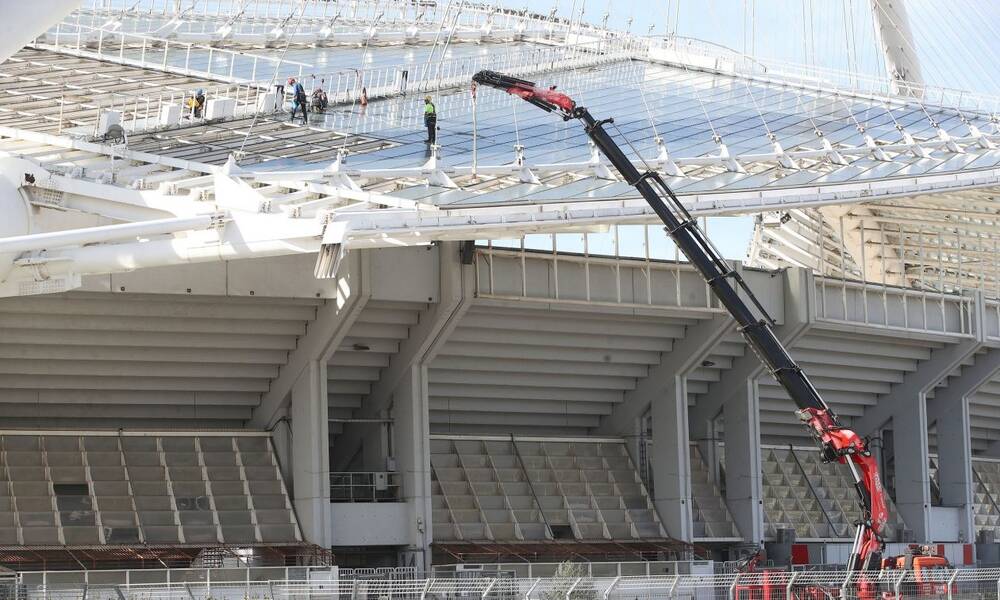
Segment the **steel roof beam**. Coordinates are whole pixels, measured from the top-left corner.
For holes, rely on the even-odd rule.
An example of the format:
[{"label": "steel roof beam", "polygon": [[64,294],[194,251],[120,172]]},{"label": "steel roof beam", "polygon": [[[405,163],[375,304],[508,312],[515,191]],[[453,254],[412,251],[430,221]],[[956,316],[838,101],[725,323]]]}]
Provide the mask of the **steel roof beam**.
[{"label": "steel roof beam", "polygon": [[329,300],[317,309],[316,318],[308,324],[305,335],[299,338],[294,351],[289,356],[288,361],[280,370],[278,378],[273,381],[254,412],[250,425],[259,428],[269,429],[280,417],[280,412],[288,402],[293,387],[311,361],[321,360],[325,363],[347,335],[372,295],[371,285],[370,262],[366,252],[350,253],[341,266],[342,273],[338,275],[337,298]]}]

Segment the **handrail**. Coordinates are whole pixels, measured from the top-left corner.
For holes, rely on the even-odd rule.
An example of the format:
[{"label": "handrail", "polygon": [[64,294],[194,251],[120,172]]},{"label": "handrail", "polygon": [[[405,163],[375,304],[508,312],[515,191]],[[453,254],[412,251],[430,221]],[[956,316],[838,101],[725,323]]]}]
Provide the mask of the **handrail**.
[{"label": "handrail", "polygon": [[[370,578],[348,577],[307,579],[273,579],[254,581],[244,578],[233,581],[212,582],[210,575],[206,580],[148,584],[26,583],[19,579],[8,584],[22,588],[28,595],[65,600],[84,598],[84,591],[92,597],[191,597],[221,597],[249,597],[284,598],[320,596],[327,597],[356,597],[363,585],[368,596],[415,598],[429,595],[451,598],[475,596],[486,598],[502,582],[502,595],[524,599],[546,597],[569,598],[576,589],[586,589],[599,598],[628,600],[637,596],[675,598],[698,597],[736,597],[736,591],[760,594],[764,590],[790,597],[797,596],[796,591],[845,598],[853,597],[861,586],[872,588],[877,596],[891,592],[898,596],[903,583],[919,583],[939,590],[955,588],[957,597],[981,597],[984,585],[1000,583],[1000,569],[937,569],[921,571],[919,576],[911,570],[847,573],[843,571],[775,571],[740,573],[735,572],[676,575],[540,578],[499,578],[494,574],[479,577],[423,578],[416,572],[395,577],[391,574],[375,574]],[[941,591],[930,595],[942,597],[948,593]]]},{"label": "handrail", "polygon": [[547,531],[554,538],[554,533],[545,513],[544,509],[536,493],[532,482],[525,465],[517,444],[515,436],[511,432],[510,440],[519,465],[524,475],[530,491],[541,515]]},{"label": "handrail", "polygon": [[[381,502],[401,502],[400,493],[401,487],[399,473],[390,471],[381,472],[377,471],[358,471],[354,472],[329,472],[330,503]],[[384,474],[386,478],[385,494],[381,496],[375,480],[380,474]],[[355,490],[362,491],[356,495]],[[348,493],[334,493],[344,491]]]},{"label": "handrail", "polygon": [[[501,53],[493,53],[481,56],[464,56],[436,62],[430,68],[426,63],[414,62],[368,69],[344,68],[326,73],[305,73],[301,76],[314,82],[318,80],[326,82],[324,88],[331,104],[351,102],[357,98],[362,88],[366,87],[369,100],[467,85],[472,74],[479,70],[499,68],[524,75],[554,70],[570,66],[582,67],[624,59],[630,54],[630,47],[618,40],[600,40],[573,44],[545,47],[518,48]],[[263,85],[266,81],[258,79],[257,84]]]},{"label": "handrail", "polygon": [[801,462],[798,458],[793,445],[789,444],[788,447],[790,453],[803,476],[812,495],[817,501],[832,531],[842,537],[847,534],[837,530],[828,512],[824,506],[809,476],[806,472]]}]

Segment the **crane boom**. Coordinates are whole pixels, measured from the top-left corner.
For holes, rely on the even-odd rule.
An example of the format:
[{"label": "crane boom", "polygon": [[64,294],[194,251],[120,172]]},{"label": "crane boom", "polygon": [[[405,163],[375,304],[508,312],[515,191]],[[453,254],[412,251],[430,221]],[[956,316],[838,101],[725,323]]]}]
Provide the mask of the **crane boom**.
[{"label": "crane boom", "polygon": [[587,135],[627,182],[635,188],[665,225],[665,229],[680,250],[703,277],[715,296],[731,315],[747,343],[797,406],[797,415],[818,444],[824,461],[845,464],[851,471],[862,513],[855,535],[853,550],[848,563],[848,571],[879,569],[884,546],[882,532],[888,518],[885,493],[882,486],[877,463],[864,439],[851,430],[842,426],[837,416],[822,398],[807,376],[791,357],[774,333],[774,322],[740,275],[724,260],[668,185],[656,171],[640,172],[603,127],[614,119],[596,120],[585,107],[579,106],[567,95],[550,88],[539,88],[532,82],[490,71],[481,71],[472,77],[475,82],[506,91],[548,112],[556,112],[566,120],[579,119]]}]

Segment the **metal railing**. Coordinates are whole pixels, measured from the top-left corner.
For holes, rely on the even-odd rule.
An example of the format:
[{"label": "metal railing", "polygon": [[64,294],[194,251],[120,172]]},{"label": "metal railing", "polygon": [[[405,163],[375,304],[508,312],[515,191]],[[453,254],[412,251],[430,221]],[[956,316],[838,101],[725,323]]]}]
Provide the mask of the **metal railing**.
[{"label": "metal railing", "polygon": [[306,63],[185,42],[73,23],[61,22],[52,30],[35,39],[31,47],[147,69],[151,69],[230,83],[269,79],[278,72],[283,76],[300,74],[313,66]]},{"label": "metal railing", "polygon": [[[121,126],[129,133],[160,128],[166,125],[161,118],[161,108],[172,105],[180,108],[179,123],[200,122],[204,117],[204,111],[196,111],[187,101],[193,99],[198,89],[203,89],[205,109],[209,101],[220,98],[231,99],[235,104],[233,117],[250,116],[255,112],[269,112],[276,107],[261,105],[259,96],[262,91],[254,84],[209,84],[179,80],[172,83],[153,85],[123,77],[99,75],[93,86],[66,83],[57,77],[46,80],[47,89],[22,93],[13,89],[9,93],[19,97],[16,102],[8,103],[3,110],[21,114],[26,121],[35,121],[34,125],[26,124],[28,128],[87,136],[92,135],[102,112],[115,111],[121,114]],[[110,81],[118,81],[126,88],[135,88],[124,92],[99,90],[95,85],[105,85]],[[30,64],[46,64],[26,61]],[[66,71],[71,75],[77,71]]]},{"label": "metal railing", "polygon": [[325,91],[331,104],[349,103],[359,99],[363,87],[369,100],[408,94],[417,94],[449,88],[470,86],[472,74],[484,69],[496,70],[513,75],[525,75],[543,72],[584,68],[626,60],[631,56],[634,48],[629,39],[610,39],[569,45],[520,47],[510,47],[502,51],[476,56],[466,56],[447,60],[387,66],[373,69],[343,69],[329,73],[306,73],[305,80],[307,91],[319,87]]},{"label": "metal railing", "polygon": [[[262,103],[264,90],[253,84],[245,84],[193,87],[189,90],[164,89],[151,93],[134,94],[124,93],[109,93],[83,105],[92,107],[92,121],[84,115],[87,126],[77,130],[81,133],[89,134],[87,125],[96,127],[102,113],[109,111],[118,112],[121,116],[121,126],[129,133],[133,133],[203,123],[208,119],[208,103],[218,99],[234,101],[235,105],[229,118],[239,118],[252,117],[255,113],[268,114],[275,112],[280,106],[277,102],[266,107]],[[177,106],[181,112],[174,121],[165,121],[161,115],[163,107]],[[63,119],[60,115],[58,133],[66,131],[79,123],[80,117]],[[193,102],[197,88],[203,90],[203,102],[201,108],[196,108]],[[59,106],[71,104],[65,101],[65,92]],[[95,128],[94,135],[99,135]]]},{"label": "metal railing", "polygon": [[348,3],[326,1],[306,2],[299,0],[217,0],[213,2],[199,2],[195,0],[182,0],[176,3],[147,0],[143,2],[94,0],[82,12],[117,19],[122,17],[147,18],[171,18],[180,15],[188,22],[230,21],[235,17],[234,25],[270,25],[283,22],[291,15],[301,13],[302,24],[328,24],[336,17],[338,23],[371,23],[376,19],[385,24],[431,24],[440,22],[447,12],[448,21],[458,27],[471,28],[492,27],[510,29],[520,26],[537,31],[546,31],[547,37],[566,36],[570,31],[588,34],[608,34],[604,27],[560,19],[541,14],[482,3],[464,2],[457,9],[444,2],[385,2],[381,0],[354,0]]},{"label": "metal railing", "polygon": [[[632,50],[625,44],[615,40],[564,46],[516,48],[483,56],[471,56],[436,62],[395,65],[366,70],[343,69],[334,73],[301,75],[304,63],[295,63],[308,92],[318,88],[324,89],[331,105],[355,102],[365,87],[368,99],[417,94],[467,85],[474,73],[482,69],[493,69],[521,75],[546,71],[588,67],[625,60]],[[104,111],[121,112],[121,125],[129,133],[202,123],[206,116],[207,103],[215,98],[232,99],[235,103],[232,118],[249,117],[256,113],[267,114],[281,108],[291,90],[285,89],[286,98],[278,98],[275,104],[262,105],[262,94],[266,93],[269,80],[247,81],[224,77],[234,81],[221,85],[189,84],[187,90],[171,84],[153,89],[143,87],[138,91],[104,93],[80,100],[81,91],[64,87],[57,97],[47,93],[46,98],[58,101],[59,110],[39,112],[38,118],[56,125],[56,133],[73,132],[89,135]],[[182,107],[180,120],[169,124],[160,119],[161,109],[170,105]],[[199,112],[189,103],[198,87],[204,90],[205,104]],[[165,71],[165,58],[150,67]],[[164,46],[156,50],[165,54],[170,48],[164,40]],[[24,112],[30,116],[34,108],[29,104]],[[99,38],[96,50],[99,54],[103,47]],[[219,49],[207,48],[215,53]]]},{"label": "metal railing", "polygon": [[59,585],[35,586],[8,583],[9,597],[27,599],[106,600],[176,598],[185,600],[327,598],[388,598],[414,600],[472,598],[483,600],[620,600],[632,600],[637,597],[694,600],[737,600],[827,598],[843,600],[945,598],[950,600],[997,599],[1000,588],[1000,569],[955,570],[951,569],[922,569],[918,571],[893,570],[852,574],[834,571],[766,571],[748,574],[734,573],[593,578],[589,577],[535,578],[476,577],[421,579],[349,579],[335,578],[303,581],[285,580],[258,582],[191,582],[171,584],[81,585]]},{"label": "metal railing", "polygon": [[[261,584],[271,581],[309,581],[328,580],[334,576],[339,579],[413,579],[428,576],[410,567],[347,568],[316,565],[312,566],[272,567],[255,566],[245,567],[186,567],[155,569],[151,568],[74,570],[21,571],[17,575],[17,582],[26,588],[64,588],[90,586],[126,586],[141,583],[151,585],[204,584],[210,586],[218,584]],[[253,560],[249,553],[245,558]]]},{"label": "metal railing", "polygon": [[400,474],[396,472],[332,472],[330,476],[330,499],[332,503],[373,502],[400,502],[401,493]]},{"label": "metal railing", "polygon": [[[294,0],[254,0],[250,2],[220,0],[216,2],[182,2],[177,7],[185,21],[220,19],[230,20],[236,14],[245,22],[270,27],[268,21],[281,22],[301,10],[303,22],[329,23],[335,16],[344,22],[371,23],[378,19],[388,25],[433,23],[446,17],[451,27],[514,29],[520,26],[546,32],[545,37],[570,41],[586,39],[619,40],[627,44],[637,56],[679,61],[691,66],[718,69],[743,75],[814,87],[830,88],[847,92],[879,95],[895,102],[909,102],[906,96],[931,104],[994,112],[1000,108],[1000,97],[947,88],[892,81],[881,75],[859,73],[773,59],[760,59],[706,41],[678,36],[663,38],[643,37],[573,20],[547,18],[538,14],[499,8],[485,4],[463,3],[461,9],[445,15],[440,3],[388,3],[360,0],[345,7],[329,2],[302,3]],[[169,2],[111,3],[93,1],[90,9],[74,13],[75,23],[64,22],[64,28],[98,29],[84,24],[81,17],[105,15],[116,20],[124,16],[137,18],[168,17],[178,18]],[[154,38],[155,32],[122,34],[107,30],[109,36],[128,36],[155,40],[154,45],[169,43],[175,46],[198,47],[207,51],[210,47]],[[225,75],[228,62],[221,58],[218,72],[210,65],[209,72]],[[72,44],[75,33],[69,30],[63,37]],[[215,52],[241,54],[216,48]]]}]

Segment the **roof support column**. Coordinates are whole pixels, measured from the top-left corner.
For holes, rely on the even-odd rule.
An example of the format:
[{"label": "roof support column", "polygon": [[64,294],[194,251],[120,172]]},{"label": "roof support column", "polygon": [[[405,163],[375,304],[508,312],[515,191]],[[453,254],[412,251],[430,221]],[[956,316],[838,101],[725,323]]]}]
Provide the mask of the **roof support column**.
[{"label": "roof support column", "polygon": [[723,412],[725,420],[724,432],[726,475],[726,498],[729,509],[738,528],[745,540],[763,545],[764,531],[764,520],[762,500],[762,459],[760,443],[759,397],[757,378],[744,380],[742,393],[733,395],[725,401]]},{"label": "roof support column", "polygon": [[959,541],[975,541],[973,491],[973,483],[971,466],[972,456],[970,430],[968,395],[962,390],[952,386],[959,382],[950,382],[947,388],[937,391],[933,403],[944,410],[936,420],[938,463],[937,475],[942,505],[961,508],[959,523]]},{"label": "roof support column", "polygon": [[290,468],[292,476],[292,494],[299,523],[305,540],[328,549],[332,541],[329,475],[329,448],[327,406],[327,378],[325,361],[315,359],[308,362],[293,385],[291,393],[292,399],[290,409],[292,455]]},{"label": "roof support column", "polygon": [[410,366],[393,395],[392,417],[394,424],[395,452],[397,459],[396,468],[401,478],[401,494],[411,512],[409,537],[410,545],[405,552],[410,556],[405,566],[414,566],[419,571],[428,570],[431,564],[432,512],[429,425],[429,399],[427,379],[427,367],[424,363]]},{"label": "roof support column", "polygon": [[652,404],[652,458],[653,502],[662,522],[671,537],[688,542],[693,542],[693,518],[691,504],[690,450],[687,423],[687,377],[675,376],[670,379],[670,390]]},{"label": "roof support column", "polygon": [[[674,349],[669,358],[651,372],[632,393],[626,395],[626,404],[635,392],[656,392],[650,399],[652,423],[652,459],[654,504],[670,536],[688,542],[693,541],[693,520],[691,502],[690,439],[688,428],[688,375],[697,368],[715,345],[734,326],[730,318],[721,316],[690,329],[682,344]],[[662,372],[670,368],[674,371],[669,375]],[[698,345],[696,349],[682,347]]]},{"label": "roof support column", "polygon": [[473,273],[471,268],[461,263],[458,243],[442,243],[440,255],[441,291],[439,304],[428,309],[401,348],[374,388],[364,410],[381,410],[387,406],[394,426],[394,453],[397,469],[401,476],[402,495],[411,510],[409,559],[406,564],[427,571],[432,563],[430,545],[433,541],[429,411],[430,404],[428,380],[429,366],[451,332],[472,303]]},{"label": "roof support column", "polygon": [[[969,410],[969,403],[977,391],[1000,373],[1000,348],[990,348],[986,353],[976,355],[976,361],[972,366],[962,369],[962,375],[953,382],[949,382],[947,389],[936,391],[927,409],[931,422],[938,421],[938,454],[941,454],[941,420],[951,417],[950,412],[956,405],[954,400],[949,391],[954,387],[954,394],[961,393],[963,409],[967,414]],[[1000,458],[1000,443],[994,441],[981,455],[993,458]],[[971,440],[971,432],[967,428],[964,435]],[[939,480],[942,475],[939,467],[938,476]]]},{"label": "roof support column", "polygon": [[967,542],[975,541],[974,512],[974,482],[971,465],[972,459],[970,420],[970,398],[986,383],[1000,372],[1000,349],[990,348],[986,353],[977,355],[973,365],[963,368],[960,376],[948,382],[948,386],[935,391],[935,397],[928,402],[928,420],[937,425],[938,479],[942,501],[945,506],[963,507],[962,516],[960,523],[962,539]]},{"label": "roof support column", "polygon": [[927,438],[926,396],[925,392],[918,392],[911,399],[910,406],[893,417],[893,430],[894,482],[896,506],[904,522],[914,533],[915,539],[919,541],[930,541],[930,513],[929,462]]},{"label": "roof support column", "polygon": [[866,411],[865,415],[858,419],[855,428],[860,435],[871,435],[884,427],[890,419],[894,433],[893,440],[895,499],[899,513],[918,541],[930,541],[930,497],[927,400],[927,393],[980,347],[977,341],[969,340],[964,342],[936,349],[930,359],[920,364],[917,370],[908,374],[902,383],[895,385],[889,394],[879,399],[879,403]]},{"label": "roof support column", "polygon": [[[889,394],[879,398],[878,404],[866,410],[863,416],[855,420],[854,429],[861,435],[870,435],[883,428],[891,420],[894,433],[893,440],[895,499],[899,513],[918,541],[931,541],[930,514],[931,503],[930,496],[928,434],[928,393],[983,347],[981,335],[983,297],[977,293],[973,326],[978,338],[967,339],[934,350],[928,360],[921,362],[916,370],[907,374],[902,382],[893,386]],[[957,422],[951,422],[946,425],[952,433],[963,427],[964,418],[958,417]],[[963,434],[964,443],[969,443],[967,434]],[[946,404],[949,392],[944,391]]]}]

